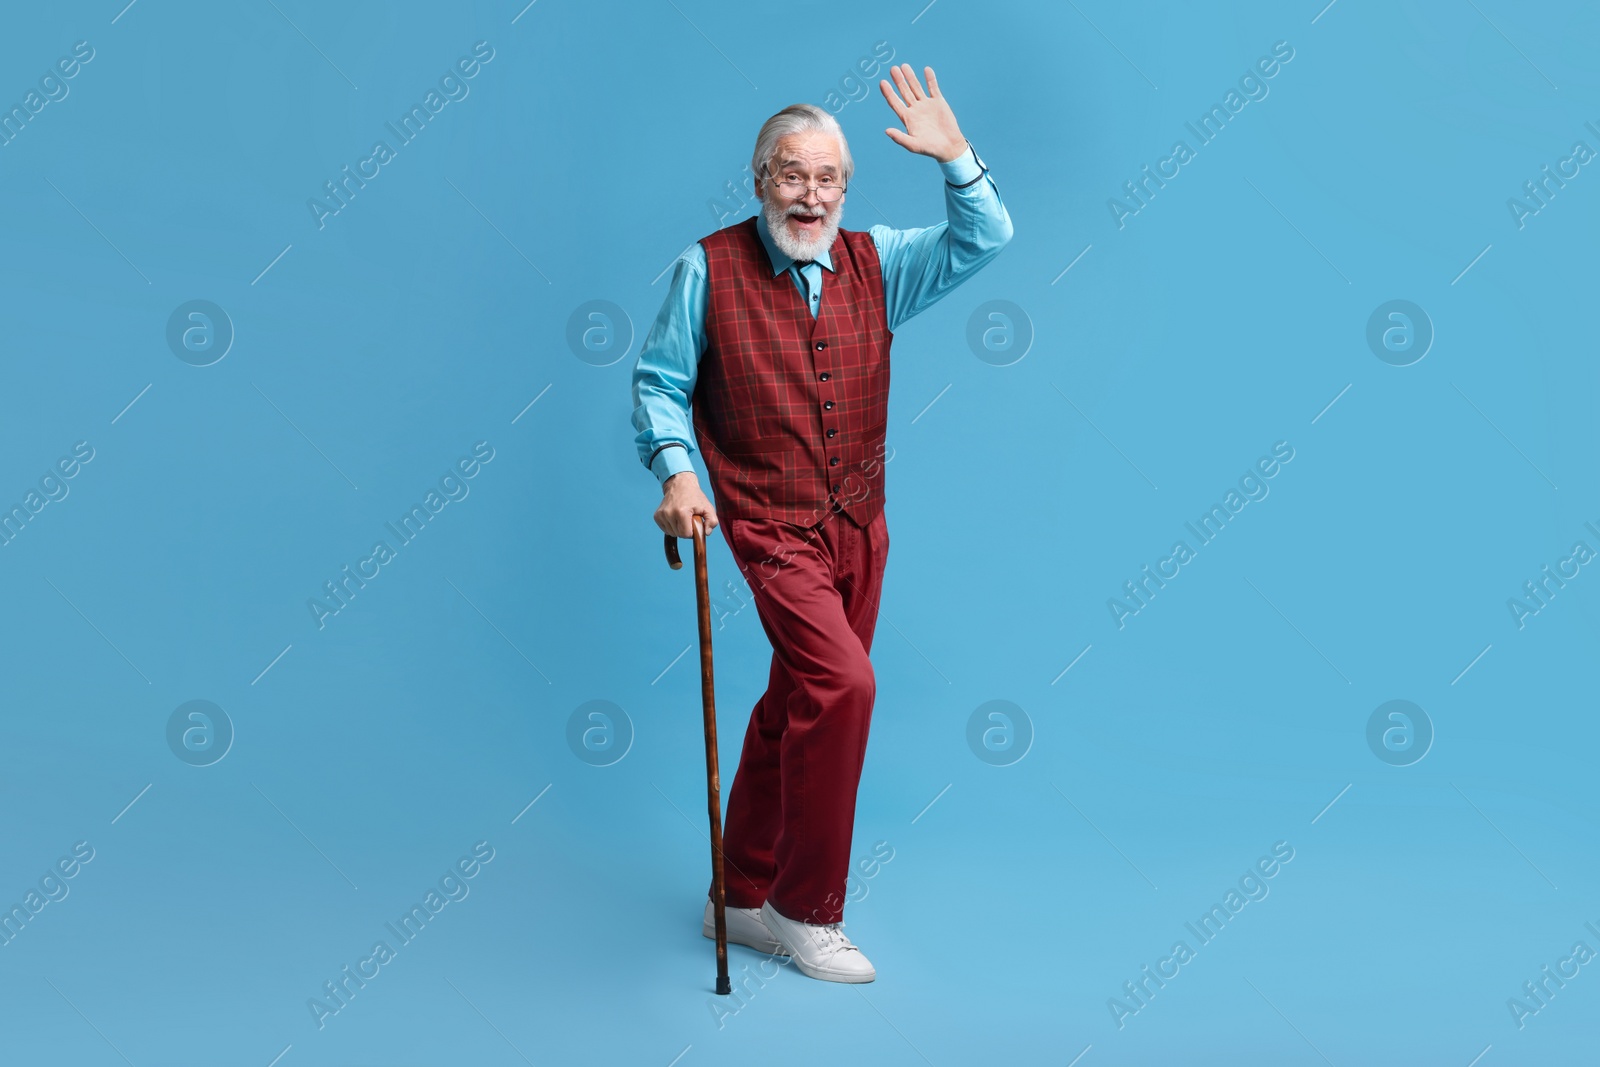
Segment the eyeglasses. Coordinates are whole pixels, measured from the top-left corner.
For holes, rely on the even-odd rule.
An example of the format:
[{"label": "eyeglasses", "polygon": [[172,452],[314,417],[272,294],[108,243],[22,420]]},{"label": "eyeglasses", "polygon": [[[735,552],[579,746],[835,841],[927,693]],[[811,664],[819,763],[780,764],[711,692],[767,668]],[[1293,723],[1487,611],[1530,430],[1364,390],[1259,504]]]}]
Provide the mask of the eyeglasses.
[{"label": "eyeglasses", "polygon": [[[819,201],[826,203],[837,202],[844,194],[848,186],[835,184],[830,176],[825,175],[815,183],[806,183],[789,180],[779,181],[775,183],[783,196],[789,199],[798,200],[805,196],[808,189],[814,189]],[[768,170],[769,177],[773,177],[769,165]]]}]

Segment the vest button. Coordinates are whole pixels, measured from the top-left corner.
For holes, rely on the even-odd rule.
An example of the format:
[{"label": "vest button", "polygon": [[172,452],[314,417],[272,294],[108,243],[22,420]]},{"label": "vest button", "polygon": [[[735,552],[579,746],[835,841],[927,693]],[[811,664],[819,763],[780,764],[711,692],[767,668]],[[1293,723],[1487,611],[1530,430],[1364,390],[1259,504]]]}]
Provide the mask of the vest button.
[{"label": "vest button", "polygon": [[838,465],[839,461],[839,457],[835,456],[829,460],[830,466]]},{"label": "vest button", "polygon": [[827,349],[827,342],[823,341],[816,342],[815,348],[818,352]]},{"label": "vest button", "polygon": [[824,410],[832,410],[834,406],[834,402],[830,400],[824,402]]},{"label": "vest button", "polygon": [[841,487],[839,484],[834,484],[832,487],[832,491],[836,493],[840,491]]},{"label": "vest button", "polygon": [[825,371],[820,373],[819,378],[820,381],[828,381],[830,378],[830,373]]},{"label": "vest button", "polygon": [[831,438],[836,436],[837,431],[836,428],[829,428],[827,431],[827,437]]}]

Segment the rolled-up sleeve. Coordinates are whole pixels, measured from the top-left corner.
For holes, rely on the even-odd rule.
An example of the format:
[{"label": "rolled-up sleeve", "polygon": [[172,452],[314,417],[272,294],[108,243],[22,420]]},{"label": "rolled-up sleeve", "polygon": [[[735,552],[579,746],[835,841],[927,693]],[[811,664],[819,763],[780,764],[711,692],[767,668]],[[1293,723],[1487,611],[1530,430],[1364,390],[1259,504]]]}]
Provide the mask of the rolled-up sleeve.
[{"label": "rolled-up sleeve", "polygon": [[635,440],[640,460],[662,484],[673,475],[694,468],[690,454],[694,449],[690,400],[694,392],[699,360],[706,346],[704,327],[707,303],[705,253],[698,241],[677,260],[666,298],[643,343],[632,373],[633,425],[637,432]]},{"label": "rolled-up sleeve", "polygon": [[870,228],[882,263],[889,330],[893,330],[943,297],[996,256],[1013,236],[1012,221],[995,184],[969,143],[967,152],[951,161],[939,163],[944,179],[947,220],[931,227],[897,230],[880,224]]}]

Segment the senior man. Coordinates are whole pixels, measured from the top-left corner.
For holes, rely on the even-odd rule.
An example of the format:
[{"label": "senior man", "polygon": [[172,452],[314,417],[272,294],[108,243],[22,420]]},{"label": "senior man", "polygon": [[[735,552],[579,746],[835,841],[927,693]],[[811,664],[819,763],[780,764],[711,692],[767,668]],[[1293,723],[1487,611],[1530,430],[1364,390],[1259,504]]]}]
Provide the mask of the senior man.
[{"label": "senior man", "polygon": [[[884,512],[885,439],[892,333],[990,261],[1012,237],[1012,223],[984,164],[964,137],[930,67],[925,89],[907,63],[879,86],[903,128],[884,131],[897,145],[940,162],[948,220],[929,228],[849,230],[839,228],[853,162],[838,121],[815,105],[793,104],[764,122],[751,161],[762,206],[759,214],[702,238],[677,261],[670,288],[631,375],[638,454],[664,488],[653,520],[666,534],[692,538],[693,515],[701,515],[708,531],[719,527],[748,585],[773,652],[766,691],[752,710],[730,794],[723,845],[728,939],[791,959],[808,977],[837,982],[872,982],[876,970],[842,930],[855,808],[877,684],[869,657],[889,540]],[[715,509],[701,489],[689,457],[698,440],[716,501]],[[714,937],[708,898],[701,931]]]}]

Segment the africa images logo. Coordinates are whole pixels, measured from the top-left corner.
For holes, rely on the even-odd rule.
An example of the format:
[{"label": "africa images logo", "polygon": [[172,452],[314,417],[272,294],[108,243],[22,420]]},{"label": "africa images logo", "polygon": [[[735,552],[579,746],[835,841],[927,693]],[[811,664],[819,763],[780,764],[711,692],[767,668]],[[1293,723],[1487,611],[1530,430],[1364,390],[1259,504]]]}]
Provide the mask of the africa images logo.
[{"label": "africa images logo", "polygon": [[420,504],[415,504],[396,521],[385,522],[385,528],[395,541],[394,547],[385,539],[375,541],[369,555],[358,560],[353,571],[350,564],[344,564],[337,578],[325,581],[323,587],[326,600],[315,596],[308,598],[307,607],[318,630],[325,629],[326,620],[347,608],[369,581],[379,576],[383,568],[397,558],[399,548],[409,545],[448,504],[466,499],[470,492],[469,480],[477,476],[495,456],[495,450],[487,440],[480,440],[474,445],[471,457],[464,456],[438,480],[438,489],[429,488]]},{"label": "africa images logo", "polygon": [[448,104],[465,100],[470,93],[469,82],[495,57],[495,51],[485,40],[474,44],[472,57],[462,57],[439,78],[438,89],[429,88],[420,103],[415,103],[395,121],[384,124],[396,140],[393,146],[383,139],[375,141],[368,156],[358,161],[353,172],[349,164],[344,165],[337,180],[329,180],[324,183],[325,198],[308,197],[307,206],[318,229],[324,229],[328,217],[337,216],[369,181],[378,177],[384,167],[398,157],[397,149],[411,143]]},{"label": "africa images logo", "polygon": [[369,953],[353,965],[345,964],[335,977],[324,982],[321,995],[307,998],[307,1006],[319,1030],[325,1028],[326,1020],[342,1012],[367,984],[384,973],[384,969],[398,958],[400,950],[414,941],[449,904],[466,900],[471,891],[470,883],[495,856],[495,849],[486,839],[474,843],[470,853],[463,855],[440,876],[436,886],[429,886],[420,903],[415,903],[396,920],[384,924],[394,943],[385,938],[375,941]]},{"label": "africa images logo", "polygon": [[1137,579],[1125,581],[1123,588],[1124,597],[1107,598],[1106,605],[1119,631],[1125,628],[1127,618],[1139,615],[1171,579],[1177,578],[1183,567],[1197,558],[1199,548],[1210,544],[1249,503],[1265,500],[1271,492],[1268,481],[1277,475],[1295,456],[1294,448],[1285,439],[1274,443],[1271,455],[1262,455],[1238,480],[1237,489],[1230,487],[1223,496],[1221,503],[1215,503],[1196,520],[1185,523],[1185,527],[1195,540],[1193,548],[1185,539],[1176,540],[1166,556],[1158,560],[1153,571],[1150,564],[1144,565]]},{"label": "africa images logo", "polygon": [[1243,111],[1249,102],[1265,100],[1270,92],[1269,82],[1295,57],[1295,50],[1285,39],[1274,43],[1270,56],[1263,55],[1238,79],[1238,89],[1228,88],[1220,104],[1215,103],[1194,122],[1186,122],[1185,126],[1197,142],[1193,149],[1183,138],[1174,142],[1167,156],[1158,160],[1153,173],[1149,164],[1142,165],[1140,177],[1124,183],[1123,192],[1127,199],[1108,198],[1107,207],[1111,218],[1119,230],[1125,229],[1127,219],[1140,213],[1166,184],[1181,173],[1182,168],[1197,157],[1197,148],[1206,146],[1222,133],[1232,119]]}]

